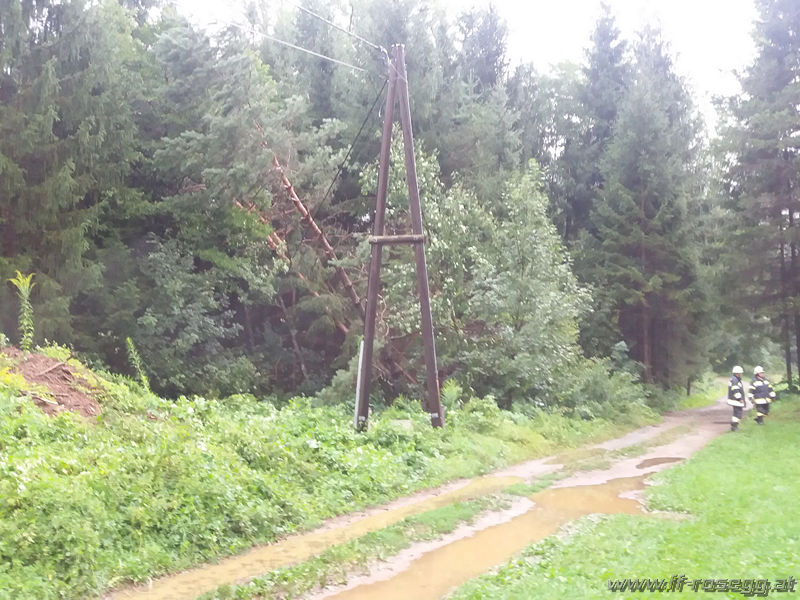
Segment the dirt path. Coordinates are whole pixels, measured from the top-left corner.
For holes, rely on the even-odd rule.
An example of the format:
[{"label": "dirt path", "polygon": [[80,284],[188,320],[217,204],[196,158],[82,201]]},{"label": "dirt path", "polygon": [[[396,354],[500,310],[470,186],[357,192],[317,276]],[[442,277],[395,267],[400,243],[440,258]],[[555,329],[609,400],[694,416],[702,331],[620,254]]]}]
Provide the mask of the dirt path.
[{"label": "dirt path", "polygon": [[722,400],[709,407],[667,414],[660,424],[639,429],[619,438],[585,448],[579,452],[529,461],[470,480],[462,480],[406,497],[380,507],[330,520],[319,529],[209,565],[157,580],[146,586],[121,590],[106,596],[106,600],[191,600],[224,584],[239,583],[279,568],[302,562],[331,547],[386,527],[407,517],[460,501],[501,492],[514,483],[529,481],[574,466],[574,459],[583,456],[585,464],[600,463],[575,472],[529,498],[519,498],[503,511],[490,513],[438,540],[413,545],[387,561],[370,566],[369,575],[354,577],[344,586],[320,590],[309,596],[307,600],[407,599],[436,600],[455,587],[505,561],[528,545],[555,532],[564,525],[583,515],[595,513],[642,513],[643,509],[634,497],[644,487],[646,477],[692,455],[715,437],[728,430],[729,408]]}]

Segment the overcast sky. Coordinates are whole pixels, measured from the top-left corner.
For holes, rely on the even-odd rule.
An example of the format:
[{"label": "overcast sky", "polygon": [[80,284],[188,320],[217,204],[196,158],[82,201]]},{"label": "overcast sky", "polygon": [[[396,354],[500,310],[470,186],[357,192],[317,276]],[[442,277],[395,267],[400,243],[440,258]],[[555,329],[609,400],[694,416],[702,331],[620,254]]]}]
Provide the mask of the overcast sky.
[{"label": "overcast sky", "polygon": [[[710,99],[714,94],[729,95],[740,91],[733,71],[744,69],[751,61],[755,53],[751,34],[756,11],[752,0],[606,0],[624,37],[631,39],[649,22],[659,25],[676,58],[676,68],[688,81],[704,113],[710,114]],[[532,62],[541,71],[545,71],[552,65],[565,61],[582,62],[595,23],[601,12],[600,0],[493,0],[492,3],[509,24],[509,54],[513,63]],[[231,8],[237,1],[220,2],[216,0],[176,0],[179,8],[199,24],[236,19],[242,14]],[[456,13],[473,6],[487,5],[489,1],[461,0],[441,0]]]}]

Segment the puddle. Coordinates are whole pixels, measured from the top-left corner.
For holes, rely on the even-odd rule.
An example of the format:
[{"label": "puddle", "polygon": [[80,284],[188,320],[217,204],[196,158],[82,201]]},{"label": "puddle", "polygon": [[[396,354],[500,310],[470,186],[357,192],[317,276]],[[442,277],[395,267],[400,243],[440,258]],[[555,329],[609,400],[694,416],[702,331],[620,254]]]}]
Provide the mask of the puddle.
[{"label": "puddle", "polygon": [[279,568],[305,561],[329,548],[349,541],[393,524],[407,517],[459,502],[497,493],[516,483],[524,481],[519,477],[482,477],[474,480],[462,487],[419,502],[369,516],[343,527],[323,529],[303,535],[298,535],[270,545],[257,547],[243,554],[223,560],[218,563],[194,569],[153,581],[150,586],[124,589],[105,596],[106,600],[191,600],[222,585],[241,582]]},{"label": "puddle", "polygon": [[536,504],[531,510],[502,524],[479,531],[471,537],[465,538],[425,554],[413,562],[408,569],[390,578],[322,596],[330,600],[409,600],[438,600],[456,587],[506,561],[529,545],[557,532],[563,525],[581,516],[593,513],[620,514],[645,514],[637,500],[619,497],[620,495],[644,489],[644,475],[637,477],[616,479],[601,485],[585,486],[570,488],[548,489],[530,496]]},{"label": "puddle", "polygon": [[681,461],[685,459],[681,457],[658,457],[654,458],[647,459],[643,461],[636,465],[636,469],[643,469],[662,464],[666,464]]},{"label": "puddle", "polygon": [[[326,590],[325,596],[345,600],[439,599],[450,590],[504,562],[530,544],[554,533],[565,524],[583,515],[594,513],[643,513],[635,499],[621,497],[642,489],[645,475],[633,476],[635,459],[621,461],[609,469],[575,474],[532,496],[535,506],[525,513],[498,525],[494,525],[414,558],[407,570],[363,578],[364,585],[357,587],[360,577],[351,580],[351,588]],[[558,470],[558,465],[547,464],[551,457],[514,466],[489,476],[478,478],[463,486],[386,509],[374,509],[366,516],[340,523],[335,519],[316,531],[297,535],[267,546],[260,546],[238,556],[152,581],[149,585],[119,589],[105,595],[104,600],[191,600],[224,584],[240,583],[280,568],[305,561],[329,548],[391,525],[405,518],[451,504],[503,491],[511,485]],[[718,418],[728,414],[728,406],[720,404],[711,408],[677,414],[658,426],[651,426],[584,451],[589,457],[656,437],[670,427],[695,422],[699,413]],[[674,457],[641,461],[636,468],[642,469],[666,462],[678,461],[674,454],[689,456],[728,429],[717,426],[710,417],[701,421],[692,435],[686,435],[662,448],[661,452]]]}]

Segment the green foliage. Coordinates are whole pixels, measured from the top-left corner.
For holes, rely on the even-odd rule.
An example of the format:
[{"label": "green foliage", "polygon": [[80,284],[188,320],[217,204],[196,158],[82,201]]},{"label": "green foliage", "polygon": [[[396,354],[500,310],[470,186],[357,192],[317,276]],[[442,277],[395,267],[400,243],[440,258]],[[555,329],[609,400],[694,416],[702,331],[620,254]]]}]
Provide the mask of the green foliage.
[{"label": "green foliage", "polygon": [[613,371],[609,361],[598,359],[580,359],[560,373],[559,384],[556,388],[552,401],[553,408],[570,417],[590,420],[599,417],[611,420],[623,413],[634,420],[648,413],[646,406],[650,397],[658,394],[648,393],[645,388],[639,385],[637,376],[625,371]]},{"label": "green foliage", "polygon": [[[538,87],[544,87],[547,93],[545,98],[555,103],[555,107],[543,109],[555,113],[553,125],[543,130],[555,139],[548,140],[548,150],[559,148],[548,174],[555,222],[565,241],[572,248],[580,248],[582,237],[597,230],[591,212],[596,203],[600,202],[599,193],[604,187],[606,175],[602,170],[601,163],[611,141],[621,105],[632,82],[633,73],[628,42],[622,39],[615,20],[605,5],[591,37],[592,44],[587,53],[587,60],[577,74],[567,70],[554,81],[529,82],[528,86],[536,94]],[[583,346],[591,352],[601,341],[587,338]],[[593,267],[590,260],[585,268],[588,272]],[[581,270],[583,266],[579,263],[579,274],[586,275]],[[539,151],[542,156],[550,153]]]},{"label": "green foliage", "polygon": [[128,336],[126,339],[126,346],[130,362],[141,384],[145,391],[149,392],[150,390],[149,380],[144,369],[144,365],[132,339]]},{"label": "green foliage", "polygon": [[[717,155],[724,170],[721,177],[723,190],[721,205],[728,213],[727,219],[737,223],[736,230],[723,238],[723,265],[739,272],[740,284],[726,293],[730,298],[730,314],[737,317],[737,326],[743,320],[748,324],[742,345],[758,352],[764,349],[764,338],[780,343],[787,374],[800,371],[800,354],[792,365],[792,348],[800,344],[800,304],[798,300],[800,275],[797,263],[798,218],[793,192],[800,183],[800,147],[797,142],[800,124],[797,107],[800,102],[800,89],[797,85],[800,67],[796,58],[800,50],[800,11],[792,0],[765,0],[757,4],[758,16],[753,35],[756,54],[752,64],[738,76],[744,94],[727,99],[723,106],[725,127],[717,148]],[[733,360],[742,361],[734,354]]]},{"label": "green foliage", "polygon": [[45,340],[45,345],[36,347],[35,351],[40,354],[61,362],[67,362],[72,356],[72,350],[69,348],[47,340]]},{"label": "green foliage", "polygon": [[94,424],[68,413],[48,418],[24,396],[32,390],[19,375],[16,380],[6,368],[0,378],[0,484],[0,563],[0,589],[14,597],[79,598],[99,593],[126,580],[142,581],[157,574],[221,556],[312,526],[327,517],[386,500],[454,478],[474,475],[505,464],[605,436],[624,425],[596,419],[591,428],[557,415],[529,417],[499,410],[493,400],[473,398],[462,408],[451,408],[448,428],[434,430],[417,402],[402,402],[384,411],[376,411],[366,434],[354,433],[350,406],[314,407],[310,399],[296,398],[281,409],[243,394],[220,401],[197,397],[165,401],[120,378],[94,380],[102,394],[102,413]]},{"label": "green foliage", "polygon": [[[316,394],[336,376],[336,393],[318,397],[327,404],[351,396],[349,369],[362,310],[344,291],[333,266],[346,268],[362,297],[375,173],[380,125],[379,110],[366,116],[382,87],[371,75],[386,68],[378,55],[364,54],[350,39],[305,12],[291,9],[268,19],[255,4],[246,13],[254,28],[366,69],[357,73],[264,40],[259,47],[237,27],[209,34],[153,0],[89,1],[28,0],[0,7],[4,42],[0,50],[0,278],[18,271],[37,273],[36,335],[60,341],[120,372],[129,367],[125,338],[134,337],[157,392],[173,396],[190,393],[223,396],[234,393]],[[608,297],[602,285],[582,270],[579,284],[550,216],[570,249],[583,249],[583,236],[595,230],[591,209],[612,190],[606,157],[633,77],[627,48],[607,10],[598,22],[586,67],[566,66],[546,77],[524,64],[508,79],[506,41],[508,27],[494,8],[477,8],[452,18],[441,7],[368,0],[350,15],[353,30],[386,47],[405,42],[415,133],[428,150],[418,160],[437,337],[445,370],[478,396],[494,395],[503,407],[521,400],[552,404],[555,372],[578,359],[577,339],[591,356],[607,356],[621,338],[641,362],[640,346],[620,323],[619,293]],[[414,378],[420,355],[409,248],[391,248],[386,274],[388,329],[385,352]],[[276,156],[339,257],[321,257],[318,241],[295,213],[271,161]],[[659,307],[692,356],[668,376],[670,380],[698,368],[704,345],[682,335],[698,321],[669,303]],[[390,229],[407,232],[405,176],[396,159],[390,181]],[[376,400],[420,394],[391,368],[380,369]],[[679,283],[649,273],[648,285],[685,285],[685,296],[669,298],[681,307],[699,298],[687,267]],[[12,329],[10,289],[0,289],[0,330]],[[341,7],[326,0],[313,9],[336,21]],[[328,187],[357,131],[361,131],[334,188]]]},{"label": "green foliage", "polygon": [[[435,160],[418,149],[416,163],[423,197],[424,217],[430,242],[426,248],[438,357],[443,369],[481,396],[494,395],[502,406],[509,408],[513,400],[539,401],[553,389],[556,371],[576,356],[577,319],[587,302],[571,271],[570,261],[547,214],[547,203],[536,164],[531,164],[528,173],[508,177],[500,193],[488,200],[459,185],[445,191]],[[416,302],[414,265],[409,248],[388,250],[382,274],[391,337],[412,339],[419,327],[419,310]],[[407,226],[408,212],[403,171],[399,160],[394,160],[390,176],[387,228],[403,231]],[[364,190],[370,190],[377,183],[372,169],[364,174]],[[421,361],[421,344],[413,343],[406,356]],[[394,156],[402,156],[399,135],[395,136]]]},{"label": "green foliage", "polygon": [[33,308],[30,300],[30,296],[32,289],[36,284],[31,282],[35,273],[24,275],[18,270],[15,277],[8,280],[16,287],[20,306],[19,311],[20,348],[24,351],[29,351],[33,343],[34,331]]},{"label": "green foliage", "polygon": [[584,248],[584,265],[591,267],[590,275],[599,304],[616,316],[619,331],[644,369],[643,377],[666,388],[682,384],[705,371],[707,351],[704,338],[705,314],[709,311],[706,289],[698,275],[698,256],[692,244],[688,210],[699,126],[693,116],[689,92],[674,71],[668,50],[655,31],[647,31],[636,47],[635,80],[620,106],[613,135],[601,160],[601,169],[605,185],[592,211],[594,229]]},{"label": "green foliage", "polygon": [[[4,39],[0,53],[0,175],[0,238],[3,245],[1,270],[34,270],[38,273],[37,329],[40,336],[68,340],[71,335],[70,303],[100,272],[84,261],[101,217],[111,198],[124,194],[124,179],[136,154],[132,145],[133,127],[127,93],[136,77],[131,77],[127,60],[132,52],[131,23],[118,2],[50,1],[26,2],[3,2],[0,11]],[[10,304],[10,298],[0,292],[0,313]]]},{"label": "green foliage", "polygon": [[461,407],[462,405],[462,399],[464,391],[462,387],[452,378],[445,381],[442,385],[440,392],[440,401],[446,411]]}]

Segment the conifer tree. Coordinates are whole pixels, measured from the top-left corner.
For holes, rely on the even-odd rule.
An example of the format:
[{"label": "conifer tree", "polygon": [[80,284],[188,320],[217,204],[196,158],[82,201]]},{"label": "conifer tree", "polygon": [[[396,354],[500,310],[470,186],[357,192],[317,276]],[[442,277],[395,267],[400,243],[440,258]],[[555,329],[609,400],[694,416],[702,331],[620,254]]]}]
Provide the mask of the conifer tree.
[{"label": "conifer tree", "polygon": [[587,64],[582,70],[583,81],[573,92],[574,100],[568,110],[574,114],[572,127],[567,121],[561,125],[567,134],[560,159],[556,166],[559,184],[556,193],[563,197],[562,214],[556,217],[563,222],[563,236],[568,243],[574,244],[584,232],[591,232],[594,228],[590,215],[593,203],[605,185],[600,166],[601,159],[610,141],[621,103],[631,83],[631,67],[629,62],[627,43],[621,39],[615,20],[608,7],[604,5],[602,14],[592,34],[592,44],[587,54]]},{"label": "conifer tree", "polygon": [[[99,272],[88,265],[85,256],[98,222],[110,199],[123,192],[129,166],[135,155],[132,144],[133,127],[126,99],[126,61],[130,47],[130,20],[118,3],[86,3],[82,1],[24,0],[0,3],[0,191],[0,273],[5,278],[15,269],[37,271],[39,283],[39,330],[42,336],[69,342],[71,334],[70,303],[83,286]],[[7,290],[0,291],[0,314],[9,314],[10,295]]]},{"label": "conifer tree", "polygon": [[675,75],[667,49],[655,31],[647,30],[637,46],[635,81],[621,106],[610,142],[601,162],[604,187],[592,211],[593,234],[587,250],[592,258],[591,280],[606,305],[613,307],[623,338],[644,367],[646,379],[666,386],[683,384],[700,367],[704,348],[696,346],[705,308],[704,294],[697,278],[697,260],[690,243],[690,230],[687,211],[693,198],[689,195],[700,124],[693,117],[689,95],[680,78]]},{"label": "conifer tree", "polygon": [[[780,337],[786,365],[787,380],[792,383],[792,349],[800,345],[800,280],[798,220],[800,216],[800,61],[800,4],[791,0],[758,0],[760,17],[756,28],[757,57],[740,79],[744,95],[730,100],[730,125],[726,131],[725,157],[728,162],[728,186],[741,235],[732,237],[736,267],[743,276],[738,297],[751,325],[763,330],[765,317],[773,324],[775,337]],[[800,355],[796,370],[800,374]]]}]

